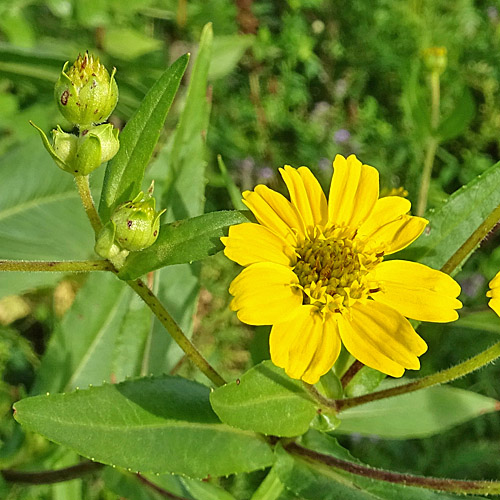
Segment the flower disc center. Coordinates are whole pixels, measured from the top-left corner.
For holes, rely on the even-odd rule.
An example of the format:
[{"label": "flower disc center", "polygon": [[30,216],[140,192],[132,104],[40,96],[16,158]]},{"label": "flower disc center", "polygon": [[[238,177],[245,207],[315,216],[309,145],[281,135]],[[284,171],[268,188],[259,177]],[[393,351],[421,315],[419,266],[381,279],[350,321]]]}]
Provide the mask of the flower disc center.
[{"label": "flower disc center", "polygon": [[359,248],[359,243],[349,239],[328,238],[328,239],[305,240],[296,250],[298,257],[297,262],[293,270],[297,276],[305,294],[305,303],[312,303],[318,302],[325,304],[333,301],[338,306],[349,306],[349,299],[359,299],[367,295],[368,291],[365,278],[368,273],[382,259],[375,255],[363,252],[363,248]]}]

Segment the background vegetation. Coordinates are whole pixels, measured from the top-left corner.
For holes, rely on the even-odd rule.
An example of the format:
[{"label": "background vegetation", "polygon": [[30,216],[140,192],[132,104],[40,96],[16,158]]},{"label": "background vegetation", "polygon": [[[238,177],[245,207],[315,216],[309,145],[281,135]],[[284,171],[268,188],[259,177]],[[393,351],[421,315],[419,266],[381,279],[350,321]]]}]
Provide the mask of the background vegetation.
[{"label": "background vegetation", "polygon": [[[415,204],[430,131],[430,90],[422,50],[436,46],[447,47],[448,65],[441,78],[442,139],[437,150],[429,201],[430,208],[438,208],[448,195],[500,160],[500,5],[496,1],[448,0],[371,1],[357,0],[191,0],[11,0],[0,2],[0,229],[0,258],[84,258],[81,242],[90,236],[87,220],[75,215],[79,201],[68,194],[73,186],[51,163],[28,119],[48,130],[61,121],[53,101],[53,85],[63,64],[87,49],[97,54],[108,67],[116,66],[121,100],[111,119],[117,127],[125,124],[151,85],[174,59],[187,51],[195,53],[203,25],[212,21],[215,37],[209,77],[210,126],[202,132],[208,142],[205,211],[233,208],[238,198],[216,159],[221,154],[233,183],[242,191],[262,182],[282,191],[277,169],[284,164],[309,166],[327,187],[334,155],[354,153],[364,162],[379,168],[384,190],[404,187]],[[75,294],[88,283],[87,275],[3,275],[0,284],[0,468],[21,466],[45,470],[74,463],[76,456],[32,434],[24,434],[11,416],[11,404],[45,384],[39,380],[58,376],[45,361],[43,374],[38,369],[53,332],[66,331]],[[231,380],[254,363],[268,357],[266,331],[242,326],[228,309],[228,284],[237,272],[237,267],[220,254],[189,270],[190,281],[173,271],[170,296],[162,296],[205,355]],[[433,437],[400,441],[350,435],[340,441],[356,456],[370,464],[404,472],[472,479],[499,479],[500,417],[494,412]],[[486,307],[485,293],[489,279],[500,269],[499,235],[493,232],[459,275],[466,307],[461,320],[451,325],[424,325],[418,330],[431,347],[422,360],[422,375],[459,362],[491,344],[500,334],[500,321]],[[159,495],[133,477],[110,472],[58,486],[15,487],[4,490],[7,499],[155,499]],[[455,384],[500,400],[499,368],[493,365]],[[196,371],[167,345],[148,365],[152,374],[171,371],[197,378]],[[169,115],[158,153],[159,160],[175,130],[186,92],[189,74]],[[248,491],[263,478],[260,473],[237,479],[230,477],[220,483],[238,499],[250,498]],[[186,498],[200,498],[187,480],[167,476],[157,481]],[[93,354],[95,361],[80,378],[82,387],[102,376],[103,350],[98,344]],[[114,373],[119,380],[130,374],[120,370],[120,360],[127,355],[127,339],[122,339],[114,346]],[[58,214],[36,204],[51,197],[65,202]],[[124,298],[116,307],[123,312],[139,310],[131,298]],[[152,165],[152,175],[162,171],[160,160]],[[187,296],[189,308],[181,308]]]}]

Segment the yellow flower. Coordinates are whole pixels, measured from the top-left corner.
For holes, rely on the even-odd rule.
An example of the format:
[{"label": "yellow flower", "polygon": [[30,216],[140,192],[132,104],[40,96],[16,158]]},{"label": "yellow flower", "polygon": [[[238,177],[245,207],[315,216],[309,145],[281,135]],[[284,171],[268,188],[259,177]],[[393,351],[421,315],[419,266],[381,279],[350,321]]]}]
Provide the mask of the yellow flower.
[{"label": "yellow flower", "polygon": [[495,313],[500,316],[500,271],[489,283],[490,290],[487,292],[486,296],[491,298],[488,305],[492,308]]},{"label": "yellow flower", "polygon": [[428,347],[404,316],[422,321],[447,322],[455,320],[462,305],[456,298],[460,292],[460,286],[448,275],[418,263],[398,260],[384,261],[384,257],[405,248],[421,234],[428,222],[423,218],[407,215],[411,206],[409,200],[396,196],[379,198],[379,175],[375,168],[363,164],[352,154],[347,159],[337,154],[328,202],[317,180],[308,168],[286,166],[280,171],[290,193],[291,201],[262,184],[243,194],[243,201],[253,213],[259,223],[244,223],[230,228],[228,237],[222,238],[226,256],[246,268],[233,280],[229,290],[234,297],[230,305],[241,321],[253,325],[273,325],[270,336],[271,360],[291,377],[313,384],[332,367],[339,354],[342,343],[353,356],[366,365],[392,376],[401,377],[405,369],[420,369],[419,357]]}]

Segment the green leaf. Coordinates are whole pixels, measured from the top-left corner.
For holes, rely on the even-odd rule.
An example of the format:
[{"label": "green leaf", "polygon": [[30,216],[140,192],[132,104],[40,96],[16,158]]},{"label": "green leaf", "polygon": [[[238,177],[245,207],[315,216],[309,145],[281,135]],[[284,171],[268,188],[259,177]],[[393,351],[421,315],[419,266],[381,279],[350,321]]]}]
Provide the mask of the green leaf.
[{"label": "green leaf", "polygon": [[475,115],[475,103],[470,90],[466,87],[465,87],[460,97],[456,99],[457,105],[449,116],[443,119],[437,130],[437,134],[442,142],[452,139],[462,134],[467,128]]},{"label": "green leaf", "polygon": [[176,264],[187,263],[203,259],[220,251],[223,247],[219,238],[227,234],[227,229],[231,225],[249,221],[248,212],[230,211],[222,211],[205,214],[197,217],[162,225],[157,240],[154,245],[139,252],[132,253],[127,259],[118,276],[127,280],[134,279],[148,272],[167,266]]},{"label": "green leaf", "polygon": [[216,485],[211,483],[188,478],[180,478],[181,483],[182,483],[191,496],[197,500],[236,500],[231,494]]},{"label": "green leaf", "polygon": [[112,385],[106,385],[72,393],[32,397],[15,403],[15,419],[23,425],[57,443],[70,447],[82,455],[100,462],[142,472],[183,474],[196,478],[225,475],[263,468],[273,464],[273,455],[269,446],[263,438],[253,433],[232,428],[220,422],[209,404],[209,389],[201,384],[177,377],[164,376],[154,379],[139,379]]},{"label": "green leaf", "polygon": [[[322,464],[311,463],[311,461],[298,455],[290,455],[279,444],[276,449],[277,460],[274,468],[283,484],[297,495],[304,500],[449,500],[455,500],[464,497],[401,484],[396,484],[352,474],[336,468]],[[361,463],[352,458],[347,450],[341,447],[333,437],[310,430],[302,439],[301,445],[309,449],[355,464]],[[479,500],[479,497],[468,497],[466,498]]]},{"label": "green leaf", "polygon": [[171,65],[149,91],[134,115],[129,121],[120,136],[120,148],[116,156],[108,165],[101,198],[100,212],[102,219],[107,220],[112,209],[119,204],[125,202],[140,191],[145,169],[151,157],[173,100],[175,96],[190,56],[186,54]]},{"label": "green leaf", "polygon": [[500,333],[500,317],[491,310],[487,310],[483,311],[479,311],[461,314],[458,320],[449,326],[460,328],[467,328],[480,331],[493,333],[499,335]]},{"label": "green leaf", "polygon": [[342,433],[354,433],[369,436],[375,435],[381,438],[392,439],[410,439],[427,437],[482,415],[499,409],[500,403],[494,399],[470,391],[448,386],[437,386],[390,398],[371,402],[349,409],[339,414],[341,423],[335,432]]},{"label": "green leaf", "polygon": [[123,59],[127,61],[131,60],[153,51],[161,49],[163,45],[161,40],[152,38],[144,34],[140,31],[130,28],[121,28],[109,26],[105,33],[104,42],[104,46],[107,53],[114,57]]},{"label": "green leaf", "polygon": [[486,218],[500,203],[500,164],[497,163],[481,175],[451,195],[443,206],[436,211],[429,212],[426,216],[430,222],[426,229],[418,239],[406,249],[396,255],[398,259],[414,260],[436,269],[440,269],[481,224]]},{"label": "green leaf", "polygon": [[210,68],[209,77],[210,80],[221,78],[229,74],[234,69],[245,52],[254,42],[255,37],[252,35],[231,35],[227,36],[217,36],[214,41],[212,64]]},{"label": "green leaf", "polygon": [[[162,150],[148,171],[149,179],[155,179],[155,193],[157,193],[158,207],[167,209],[165,217],[168,222],[199,216],[204,213],[205,195],[206,146],[205,138],[209,120],[210,107],[206,98],[208,71],[210,64],[212,33],[210,23],[203,30],[197,55],[192,72],[185,103],[175,134]],[[155,275],[155,292],[187,336],[191,335],[198,302],[200,263],[196,261],[192,264],[184,264],[170,265],[159,270]],[[155,319],[149,343],[148,355],[144,362],[148,373],[161,374],[171,369],[184,354],[165,332],[163,326]],[[219,245],[217,235],[210,241],[205,239],[206,250]],[[160,242],[165,238],[160,227]],[[143,259],[137,255],[128,256],[132,259]],[[194,235],[185,234],[188,238]]]},{"label": "green leaf", "polygon": [[[93,251],[94,241],[94,234],[83,209],[72,176],[56,167],[33,130],[33,139],[25,142],[9,150],[0,160],[0,175],[2,179],[0,186],[0,258],[18,260],[82,260],[96,257]],[[0,295],[13,294],[38,286],[52,285],[61,279],[62,273],[14,273],[3,273],[0,282]],[[98,169],[91,179],[93,185],[99,183],[101,174]]]},{"label": "green leaf", "polygon": [[232,426],[265,434],[283,437],[291,437],[303,434],[307,431],[310,423],[317,413],[315,404],[304,390],[301,382],[289,378],[282,369],[277,367],[270,361],[265,361],[252,368],[236,381],[221,387],[212,392],[210,396],[210,401],[214,410],[222,421]]},{"label": "green leaf", "polygon": [[104,381],[110,381],[113,361],[113,352],[118,332],[129,304],[131,292],[126,285],[110,273],[93,273],[88,278],[69,310],[58,325],[52,335],[37,375],[32,394],[70,390],[79,387],[85,387],[90,384],[100,384]]}]

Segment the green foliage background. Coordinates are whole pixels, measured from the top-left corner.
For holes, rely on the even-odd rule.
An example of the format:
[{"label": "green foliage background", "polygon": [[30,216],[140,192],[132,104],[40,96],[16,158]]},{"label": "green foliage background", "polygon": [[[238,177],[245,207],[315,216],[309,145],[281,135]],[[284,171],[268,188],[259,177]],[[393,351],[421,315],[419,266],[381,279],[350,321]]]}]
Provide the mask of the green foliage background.
[{"label": "green foliage background", "polygon": [[[214,38],[204,113],[209,122],[177,126],[188,93],[189,73],[182,83],[146,176],[157,180],[159,207],[169,207],[166,218],[170,221],[235,207],[235,185],[242,191],[262,182],[282,191],[277,169],[284,164],[308,165],[326,187],[334,155],[355,153],[362,161],[378,168],[385,190],[404,186],[415,203],[429,132],[430,96],[422,49],[439,45],[448,49],[448,66],[441,79],[442,130],[430,192],[430,209],[439,210],[447,196],[500,160],[500,5],[494,1],[451,0],[369,1],[283,0],[278,1],[184,0],[13,0],[0,2],[0,242],[1,259],[89,259],[94,239],[71,179],[52,165],[28,119],[48,130],[61,121],[51,93],[62,64],[86,50],[97,53],[108,67],[116,66],[121,99],[111,121],[121,128],[168,65],[187,51],[196,54],[203,25],[213,22]],[[23,434],[11,416],[11,404],[28,394],[120,380],[135,374],[175,372],[202,381],[201,377],[166,340],[146,355],[149,333],[154,340],[162,335],[156,323],[144,328],[144,306],[111,276],[2,274],[0,281],[0,468],[26,465],[37,470],[73,464],[78,456],[31,433]],[[228,308],[227,286],[239,269],[220,254],[203,262],[163,268],[159,294],[210,361],[230,380],[267,357],[267,331],[241,326]],[[500,418],[493,412],[432,437],[400,441],[348,433],[340,442],[365,463],[403,472],[473,479],[499,479]],[[422,361],[422,375],[451,366],[499,339],[500,320],[486,308],[486,284],[500,268],[499,235],[493,233],[458,276],[466,306],[459,321],[451,325],[422,325],[419,330],[430,346]],[[109,469],[100,476],[54,486],[16,487],[4,491],[7,499],[153,499],[159,497],[129,475]],[[262,472],[227,477],[213,484],[213,498],[248,498],[264,476]],[[500,400],[499,367],[492,365],[453,384]],[[194,499],[209,498],[196,482],[179,476],[155,478],[168,491]],[[176,172],[194,167],[203,157],[206,176],[190,187],[189,203],[172,202],[185,187],[176,185]],[[77,323],[79,311],[96,302],[95,289],[100,289],[94,329]],[[97,200],[104,171],[97,171],[92,179]],[[200,112],[194,107],[184,115],[188,122]],[[219,153],[229,172],[219,170]],[[67,359],[69,350],[82,358]],[[133,371],[123,368],[133,358]],[[165,164],[174,165],[166,175]]]}]

